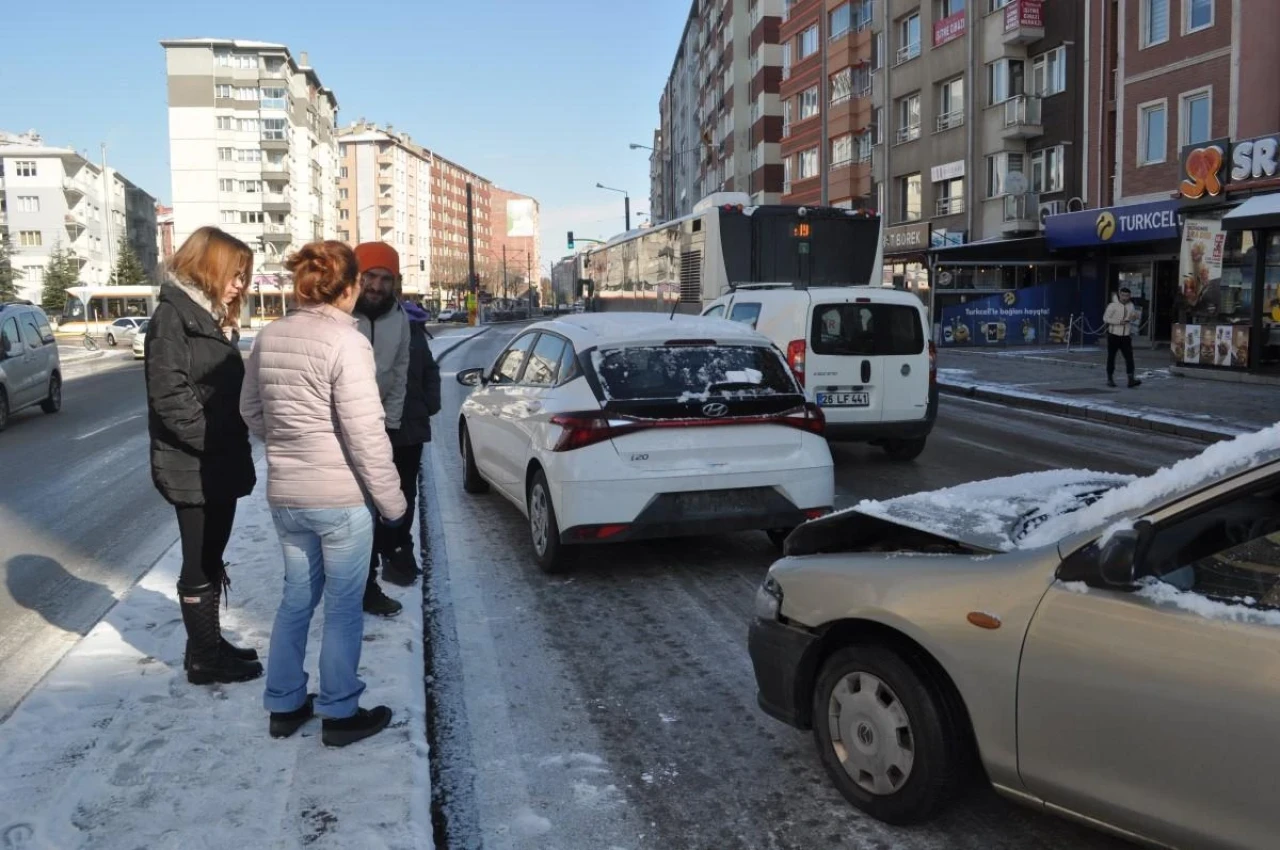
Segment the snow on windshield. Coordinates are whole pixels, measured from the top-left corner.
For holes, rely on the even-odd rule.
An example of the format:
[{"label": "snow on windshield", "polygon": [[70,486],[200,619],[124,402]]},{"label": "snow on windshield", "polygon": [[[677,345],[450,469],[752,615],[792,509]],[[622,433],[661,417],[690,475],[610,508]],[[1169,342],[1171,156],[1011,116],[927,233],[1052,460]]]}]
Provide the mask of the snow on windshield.
[{"label": "snow on windshield", "polygon": [[592,362],[607,400],[677,399],[681,402],[704,401],[712,397],[747,398],[797,392],[785,364],[777,352],[766,346],[637,346],[596,350],[591,353]]},{"label": "snow on windshield", "polygon": [[1054,517],[1025,536],[1018,544],[1025,549],[1053,544],[1068,536],[1102,527],[1114,518],[1144,508],[1178,493],[1193,490],[1267,460],[1280,456],[1280,422],[1261,431],[1214,444],[1199,455],[1186,459],[1108,493],[1091,505],[1073,513]]}]

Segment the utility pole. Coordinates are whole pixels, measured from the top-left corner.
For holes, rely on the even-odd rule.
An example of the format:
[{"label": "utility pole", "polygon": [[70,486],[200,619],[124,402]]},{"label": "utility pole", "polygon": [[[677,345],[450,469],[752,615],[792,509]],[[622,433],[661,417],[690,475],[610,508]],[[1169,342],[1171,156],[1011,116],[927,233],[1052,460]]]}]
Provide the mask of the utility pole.
[{"label": "utility pole", "polygon": [[[468,180],[466,187],[467,236],[468,248],[468,273],[467,290],[470,294],[468,300],[469,323],[473,325],[478,324],[478,283],[475,270],[474,210],[473,205],[473,190],[472,183]],[[470,313],[474,303],[475,314]]]},{"label": "utility pole", "polygon": [[527,271],[527,276],[529,312],[529,317],[533,319],[534,311],[533,282],[532,281],[532,256],[530,251],[526,249]]},{"label": "utility pole", "polygon": [[507,247],[504,243],[503,247],[502,258],[503,280],[503,296],[504,300],[509,300],[509,289],[507,263]]},{"label": "utility pole", "polygon": [[625,232],[630,232],[631,228],[631,215],[629,194],[624,197],[625,223]]},{"label": "utility pole", "polygon": [[823,6],[823,12],[819,17],[819,38],[821,54],[820,66],[822,70],[820,75],[819,106],[821,118],[821,143],[819,147],[820,192],[820,204],[824,207],[829,206],[829,172],[830,168],[829,111],[830,100],[828,68],[828,35],[829,15]]},{"label": "utility pole", "polygon": [[112,201],[113,195],[111,191],[112,187],[107,165],[106,143],[101,143],[102,172],[105,214],[104,223],[106,238],[107,264],[107,278],[105,283],[110,284],[111,279],[115,272],[113,256],[113,236],[111,227],[113,210]]}]

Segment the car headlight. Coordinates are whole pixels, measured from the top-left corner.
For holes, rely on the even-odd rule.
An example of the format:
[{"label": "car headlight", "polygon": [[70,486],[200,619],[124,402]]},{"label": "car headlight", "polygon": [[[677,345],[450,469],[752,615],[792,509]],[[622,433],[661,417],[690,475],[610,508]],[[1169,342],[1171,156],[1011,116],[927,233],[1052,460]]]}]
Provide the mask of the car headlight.
[{"label": "car headlight", "polygon": [[783,596],[782,588],[773,576],[768,575],[757,591],[754,603],[754,611],[757,618],[764,620],[778,620]]}]

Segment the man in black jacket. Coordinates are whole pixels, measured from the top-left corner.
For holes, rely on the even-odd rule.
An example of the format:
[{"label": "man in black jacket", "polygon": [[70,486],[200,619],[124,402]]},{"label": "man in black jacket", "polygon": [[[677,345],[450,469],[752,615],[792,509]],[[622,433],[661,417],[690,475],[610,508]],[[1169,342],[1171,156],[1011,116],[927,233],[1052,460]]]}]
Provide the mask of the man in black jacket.
[{"label": "man in black jacket", "polygon": [[375,557],[381,555],[385,560],[382,576],[385,580],[401,586],[411,585],[420,572],[414,555],[411,528],[424,445],[431,440],[430,417],[439,411],[441,406],[440,372],[429,347],[425,326],[429,316],[421,307],[406,300],[401,306],[408,317],[410,326],[409,361],[400,427],[389,432],[402,489],[408,503],[408,520],[396,528],[379,527],[375,536]]}]

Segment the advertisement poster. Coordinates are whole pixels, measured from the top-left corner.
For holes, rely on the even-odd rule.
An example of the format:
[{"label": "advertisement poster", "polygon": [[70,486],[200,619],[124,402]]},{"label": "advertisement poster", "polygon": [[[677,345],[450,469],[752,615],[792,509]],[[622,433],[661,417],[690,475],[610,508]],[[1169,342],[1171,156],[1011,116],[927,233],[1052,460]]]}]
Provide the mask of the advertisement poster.
[{"label": "advertisement poster", "polygon": [[1088,325],[1097,326],[1101,323],[1102,305],[1096,283],[1061,279],[1052,283],[980,297],[964,303],[944,305],[941,309],[941,341],[944,346],[981,346],[1064,345],[1068,342],[1068,331],[1072,318],[1084,315]]},{"label": "advertisement poster", "polygon": [[507,208],[507,237],[533,237],[536,229],[535,219],[536,215],[535,202],[531,199],[508,199],[506,204]]},{"label": "advertisement poster", "polygon": [[1185,329],[1185,337],[1183,358],[1182,362],[1188,364],[1195,365],[1200,363],[1201,333],[1201,326],[1197,325],[1187,325]]},{"label": "advertisement poster", "polygon": [[1185,363],[1185,333],[1186,329],[1184,325],[1176,323],[1172,325],[1171,336],[1171,355],[1175,363]]},{"label": "advertisement poster", "polygon": [[1221,366],[1231,366],[1233,358],[1233,327],[1229,325],[1222,325],[1215,328],[1214,365]]},{"label": "advertisement poster", "polygon": [[1187,218],[1184,222],[1180,267],[1181,297],[1187,307],[1197,313],[1217,313],[1222,274],[1222,264],[1225,235],[1222,231],[1220,219],[1209,218]]},{"label": "advertisement poster", "polygon": [[1230,365],[1239,368],[1248,368],[1249,361],[1250,327],[1241,325],[1232,327],[1233,335],[1233,361]]}]

